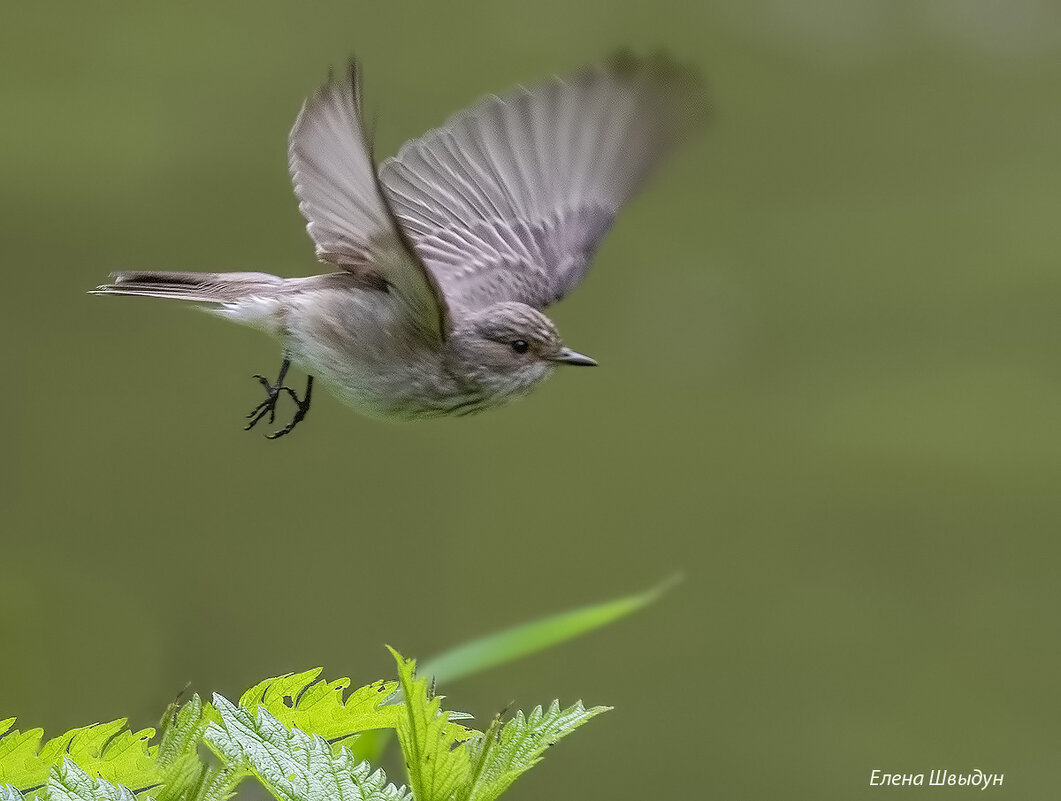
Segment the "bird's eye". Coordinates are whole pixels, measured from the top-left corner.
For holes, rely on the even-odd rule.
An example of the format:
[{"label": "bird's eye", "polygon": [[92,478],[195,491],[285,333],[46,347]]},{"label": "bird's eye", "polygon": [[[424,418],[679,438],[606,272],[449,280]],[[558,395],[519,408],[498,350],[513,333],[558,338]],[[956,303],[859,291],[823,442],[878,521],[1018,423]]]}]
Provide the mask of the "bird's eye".
[{"label": "bird's eye", "polygon": [[523,354],[527,352],[529,348],[529,345],[527,341],[520,339],[518,339],[511,342],[511,346],[515,352],[519,354]]}]

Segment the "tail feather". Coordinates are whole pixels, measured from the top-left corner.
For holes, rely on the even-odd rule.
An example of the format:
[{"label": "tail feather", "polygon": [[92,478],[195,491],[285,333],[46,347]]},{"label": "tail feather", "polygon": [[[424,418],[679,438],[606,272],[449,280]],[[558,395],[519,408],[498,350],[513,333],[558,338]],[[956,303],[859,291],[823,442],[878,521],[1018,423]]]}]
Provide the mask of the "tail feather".
[{"label": "tail feather", "polygon": [[91,294],[142,296],[223,305],[256,296],[272,297],[283,285],[285,279],[265,273],[207,273],[164,271],[125,271],[111,274],[112,282],[98,287]]}]

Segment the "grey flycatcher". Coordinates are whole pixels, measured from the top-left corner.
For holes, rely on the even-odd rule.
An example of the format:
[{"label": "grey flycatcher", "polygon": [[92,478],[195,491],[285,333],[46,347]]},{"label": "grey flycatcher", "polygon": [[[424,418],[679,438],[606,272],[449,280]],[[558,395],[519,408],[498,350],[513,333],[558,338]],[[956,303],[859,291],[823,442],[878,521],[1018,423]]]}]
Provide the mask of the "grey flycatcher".
[{"label": "grey flycatcher", "polygon": [[[342,77],[332,77],[303,105],[289,137],[289,166],[296,195],[319,259],[337,269],[319,276],[284,278],[265,273],[117,272],[96,294],[145,296],[198,302],[223,317],[266,330],[282,341],[284,359],[275,383],[256,375],[267,396],[249,415],[248,430],[267,416],[273,422],[279,398],[286,392],[298,407],[290,423],[268,437],[286,435],[307,415],[315,375],[325,380],[357,411],[385,418],[414,419],[474,413],[525,394],[560,365],[596,365],[595,361],[564,346],[553,322],[540,311],[577,287],[618,211],[666,152],[695,126],[703,106],[700,84],[694,75],[661,54],[643,58],[624,53],[575,73],[483,99],[376,166],[363,122],[359,67],[354,61]],[[303,397],[283,383],[292,361],[309,373]]]}]

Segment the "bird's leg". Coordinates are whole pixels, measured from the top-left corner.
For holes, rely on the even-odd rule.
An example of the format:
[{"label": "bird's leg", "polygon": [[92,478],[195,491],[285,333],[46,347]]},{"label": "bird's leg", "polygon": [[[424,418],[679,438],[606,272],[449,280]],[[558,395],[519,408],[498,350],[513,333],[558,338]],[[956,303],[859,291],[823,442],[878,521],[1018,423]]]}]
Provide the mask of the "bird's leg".
[{"label": "bird's leg", "polygon": [[291,422],[285,428],[266,436],[272,440],[288,433],[305,417],[310,405],[312,389],[313,377],[309,376],[307,380],[307,386],[304,399],[300,399],[292,389],[284,385],[284,380],[290,365],[290,359],[285,356],[275,384],[271,383],[264,376],[258,375],[253,376],[261,383],[267,394],[266,398],[253,409],[247,416],[251,421],[245,426],[245,430],[251,429],[267,415],[271,425],[275,419],[276,407],[282,392],[287,392],[297,405],[297,410]]}]

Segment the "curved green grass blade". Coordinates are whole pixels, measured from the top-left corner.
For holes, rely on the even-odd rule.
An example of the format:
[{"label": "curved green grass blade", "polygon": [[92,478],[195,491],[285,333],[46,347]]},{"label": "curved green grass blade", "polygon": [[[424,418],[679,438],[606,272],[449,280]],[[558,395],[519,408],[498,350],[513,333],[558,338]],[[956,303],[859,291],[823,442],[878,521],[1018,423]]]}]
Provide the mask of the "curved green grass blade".
[{"label": "curved green grass blade", "polygon": [[419,674],[433,676],[438,683],[445,684],[552,647],[628,616],[652,603],[679,581],[680,577],[675,576],[643,592],[567,611],[490,634],[455,647],[422,663]]}]

